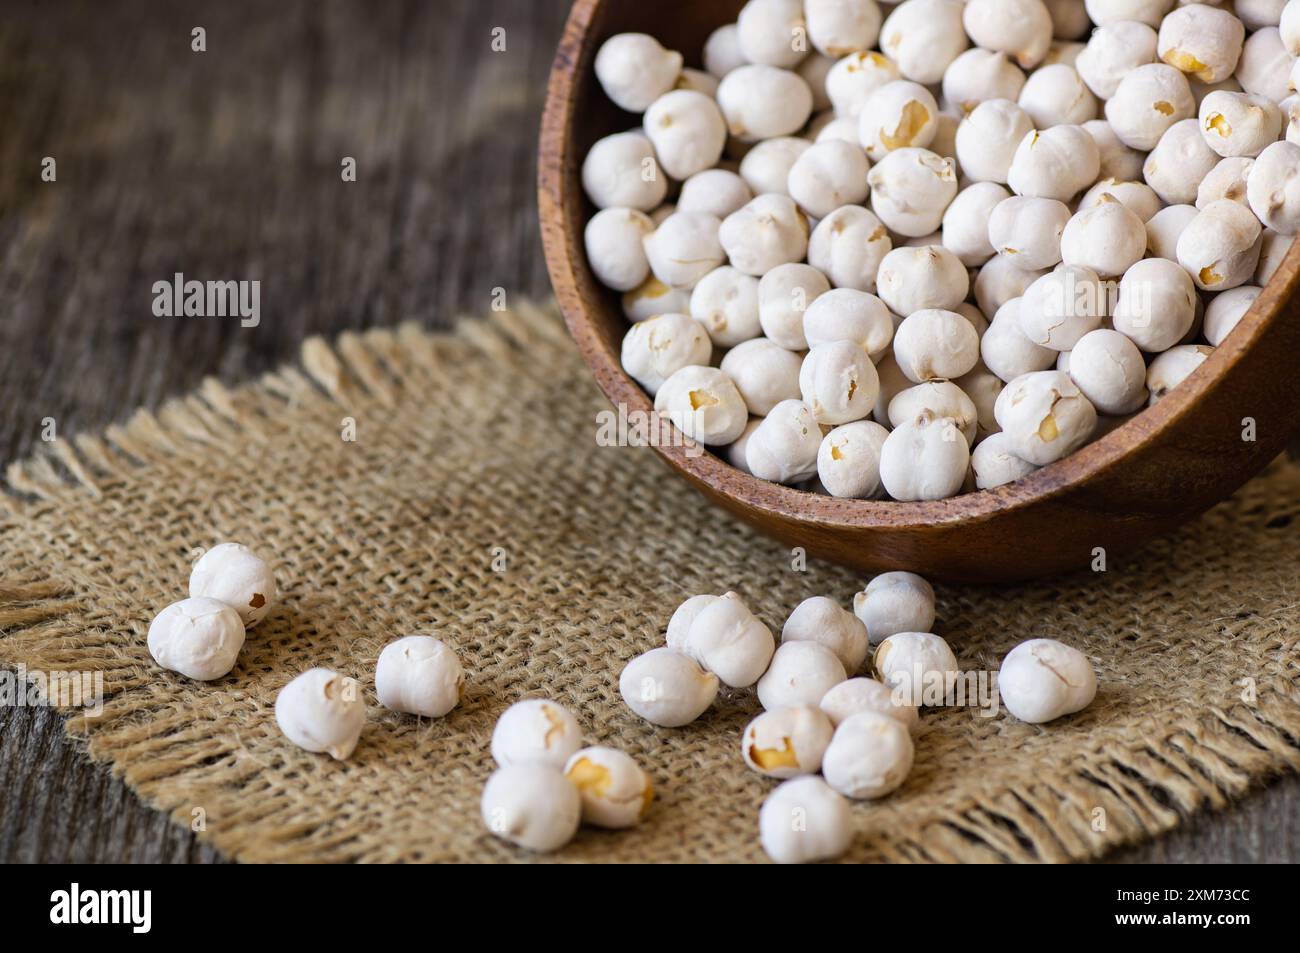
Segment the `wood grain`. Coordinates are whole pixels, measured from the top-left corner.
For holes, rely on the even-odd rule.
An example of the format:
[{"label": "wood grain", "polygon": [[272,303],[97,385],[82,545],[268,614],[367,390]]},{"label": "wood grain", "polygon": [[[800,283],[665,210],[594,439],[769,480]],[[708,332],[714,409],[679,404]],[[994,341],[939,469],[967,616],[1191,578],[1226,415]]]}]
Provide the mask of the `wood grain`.
[{"label": "wood grain", "polygon": [[[870,572],[904,569],[951,582],[1001,582],[1088,568],[1100,549],[1113,556],[1141,545],[1223,500],[1278,455],[1300,429],[1300,392],[1291,385],[1293,357],[1300,349],[1300,248],[1297,244],[1239,326],[1192,377],[1154,407],[1081,450],[1010,485],[940,501],[903,503],[837,499],[761,480],[678,440],[654,446],[666,463],[710,499],[763,532],[813,555]],[[671,0],[651,6],[603,0],[577,0],[567,23],[550,84],[542,133],[539,185],[543,241],[556,293],[573,336],[602,390],[613,404],[645,416],[654,412],[651,399],[621,368],[620,343],[628,327],[615,294],[600,286],[585,261],[581,235],[593,209],[579,182],[580,158],[597,138],[629,128],[631,118],[608,103],[590,66],[599,43],[616,32],[659,32],[668,45],[696,57],[710,31],[734,18],[740,0]],[[1255,440],[1242,439],[1245,419],[1255,421]]]},{"label": "wood grain", "polygon": [[[413,320],[444,327],[457,312],[483,310],[493,287],[540,295],[549,289],[538,243],[532,188],[537,125],[548,70],[567,10],[567,0],[357,0],[156,4],[144,1],[52,4],[0,1],[0,107],[8,120],[0,157],[0,461],[21,456],[39,442],[42,417],[54,416],[61,434],[95,430],[142,405],[191,390],[209,373],[233,383],[294,357],[303,336]],[[222,859],[187,830],[141,804],[123,783],[65,739],[60,718],[48,710],[0,708],[0,862],[210,862]],[[1123,860],[1172,862],[1299,859],[1300,781],[1288,778],[1226,815],[1212,815],[1158,843],[1123,853]],[[197,278],[262,278],[263,318],[259,328],[243,329],[235,321],[153,318],[150,285],[178,268]],[[189,30],[197,24],[208,28],[209,53],[189,53]],[[338,177],[342,155],[358,157],[359,181],[345,185]],[[58,157],[58,184],[39,182],[40,158]],[[491,53],[487,36],[494,25],[507,28],[507,53]]]}]

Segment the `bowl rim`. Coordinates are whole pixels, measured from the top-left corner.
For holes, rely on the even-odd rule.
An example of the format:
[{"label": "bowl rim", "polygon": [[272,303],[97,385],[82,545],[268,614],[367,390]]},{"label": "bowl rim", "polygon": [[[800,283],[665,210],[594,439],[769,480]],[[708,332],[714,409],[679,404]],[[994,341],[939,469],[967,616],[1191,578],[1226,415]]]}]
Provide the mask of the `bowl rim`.
[{"label": "bowl rim", "polygon": [[[1251,348],[1271,322],[1282,314],[1281,304],[1295,293],[1300,272],[1300,242],[1293,242],[1282,262],[1233,330],[1197,369],[1169,394],[1093,442],[1015,482],[990,489],[967,492],[944,500],[907,502],[837,498],[766,481],[738,469],[712,452],[690,451],[680,443],[652,445],[661,458],[698,487],[781,518],[806,525],[840,529],[921,529],[943,524],[979,522],[1061,496],[1110,471],[1157,440],[1163,429],[1188,417],[1229,367]],[[604,0],[574,0],[552,65],[540,130],[538,164],[539,207],[544,252],[550,277],[570,334],[602,391],[615,407],[654,415],[653,401],[622,369],[620,357],[604,340],[584,304],[582,291],[605,293],[590,271],[583,248],[564,211],[575,198],[583,209],[591,208],[579,181],[580,158],[574,155],[572,135],[579,91],[596,81],[589,70],[594,51],[592,24]]]}]

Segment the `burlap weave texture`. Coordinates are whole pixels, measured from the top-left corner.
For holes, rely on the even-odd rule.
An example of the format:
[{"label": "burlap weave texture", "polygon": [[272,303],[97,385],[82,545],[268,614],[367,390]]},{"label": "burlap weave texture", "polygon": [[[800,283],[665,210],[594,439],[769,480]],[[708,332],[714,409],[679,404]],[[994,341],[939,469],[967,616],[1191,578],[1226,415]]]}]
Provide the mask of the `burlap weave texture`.
[{"label": "burlap weave texture", "polygon": [[[101,718],[70,717],[69,728],[144,797],[186,825],[201,807],[210,841],[243,861],[533,860],[487,834],[477,815],[493,722],[510,702],[546,694],[572,707],[592,742],[623,747],[651,771],[658,796],[645,824],[628,832],[585,830],[552,860],[758,861],[757,810],[771,784],[744,768],[738,736],[759,706],[751,690],[726,693],[698,723],[682,729],[655,729],[630,714],[617,694],[618,673],[628,658],[659,643],[670,612],[689,594],[736,589],[775,631],[801,598],[828,593],[846,604],[866,580],[817,560],[793,572],[790,552],[718,512],[661,466],[648,449],[597,446],[596,414],[606,407],[553,313],[525,306],[436,336],[412,327],[306,343],[302,363],[235,390],[216,384],[98,436],[56,442],[48,455],[9,468],[9,486],[24,497],[0,502],[0,662],[41,671],[103,670],[109,697]],[[1096,665],[1101,687],[1093,707],[1059,723],[1037,728],[963,707],[925,712],[912,777],[892,798],[856,806],[856,860],[1062,860],[1086,858],[1173,827],[1195,809],[1223,806],[1264,777],[1300,767],[1300,466],[1279,464],[1193,525],[1109,566],[1109,570],[1009,588],[940,588],[939,625],[967,669],[994,669],[1009,648],[1029,636],[1059,637],[1083,649]],[[213,684],[192,683],[151,663],[144,639],[152,615],[183,595],[195,549],[230,538],[274,556],[283,598],[249,637],[234,672]],[[291,747],[274,726],[273,698],[286,681],[315,664],[360,678],[369,704],[368,720],[355,756],[343,764]],[[435,633],[458,651],[469,677],[464,703],[443,720],[421,720],[383,710],[373,700],[373,664],[385,642],[407,633]],[[355,441],[340,438],[348,417],[355,422]]]}]

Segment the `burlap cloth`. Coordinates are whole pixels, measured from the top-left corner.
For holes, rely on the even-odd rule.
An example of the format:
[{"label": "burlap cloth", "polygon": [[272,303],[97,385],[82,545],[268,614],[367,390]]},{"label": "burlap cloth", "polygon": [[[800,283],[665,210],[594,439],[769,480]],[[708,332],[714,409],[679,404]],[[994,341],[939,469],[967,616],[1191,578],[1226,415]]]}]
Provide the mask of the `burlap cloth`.
[{"label": "burlap cloth", "polygon": [[[42,671],[103,670],[109,697],[101,718],[69,717],[69,730],[149,802],[188,826],[201,808],[209,841],[241,861],[523,860],[530,856],[486,834],[477,799],[492,766],[487,744],[497,715],[515,699],[546,694],[572,707],[591,741],[625,748],[651,771],[658,795],[647,821],[630,832],[583,831],[555,860],[757,861],[757,809],[772,784],[744,768],[738,735],[759,706],[751,691],[730,692],[694,726],[659,730],[633,716],[617,695],[618,671],[631,656],[660,644],[669,614],[687,594],[737,589],[775,630],[801,598],[829,593],[847,604],[864,579],[827,563],[792,572],[789,552],[715,510],[642,448],[597,447],[596,414],[606,406],[553,314],[529,307],[464,323],[452,336],[409,328],[306,342],[301,362],[234,391],[210,382],[196,394],[95,437],[56,441],[49,455],[10,467],[9,486],[28,498],[0,503],[0,662]],[[1109,571],[1008,588],[941,588],[939,626],[966,668],[994,668],[1012,645],[1031,636],[1059,636],[1089,654],[1101,680],[1096,702],[1082,714],[1045,728],[958,708],[925,712],[912,776],[894,797],[856,806],[856,860],[1062,860],[1082,858],[1171,829],[1195,809],[1221,807],[1265,777],[1299,767],[1300,466],[1278,465],[1189,528],[1112,564]],[[153,665],[144,641],[151,616],[184,593],[194,549],[229,539],[244,541],[277,560],[282,601],[250,635],[234,672],[212,685],[188,681]],[[295,749],[277,731],[272,702],[285,682],[313,664],[331,666],[366,685],[369,717],[355,756],[343,763]],[[374,661],[385,642],[410,633],[434,633],[456,648],[469,674],[465,702],[442,720],[419,720],[378,708],[372,690]],[[355,441],[340,439],[346,417],[355,420]]]}]

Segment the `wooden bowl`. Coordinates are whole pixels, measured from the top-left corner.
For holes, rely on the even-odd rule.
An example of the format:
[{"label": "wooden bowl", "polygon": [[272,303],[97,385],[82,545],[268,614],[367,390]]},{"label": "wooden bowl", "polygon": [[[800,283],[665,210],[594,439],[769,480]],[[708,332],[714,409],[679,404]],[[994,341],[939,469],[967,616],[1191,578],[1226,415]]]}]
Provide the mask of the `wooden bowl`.
[{"label": "wooden bowl", "polygon": [[[1300,247],[1295,247],[1239,325],[1191,377],[1161,401],[1100,440],[1014,484],[941,501],[908,503],[841,500],[770,483],[743,473],[713,454],[689,455],[680,445],[655,448],[674,470],[719,505],[793,548],[868,572],[904,569],[944,581],[1009,581],[1092,565],[1100,548],[1109,557],[1167,531],[1222,500],[1277,456],[1300,428],[1300,306],[1294,298],[1300,276]],[[569,329],[600,387],[615,406],[651,414],[654,404],[620,366],[620,345],[627,328],[618,297],[598,283],[586,263],[582,235],[593,209],[582,192],[579,169],[589,146],[600,137],[639,125],[639,119],[609,104],[592,74],[593,55],[606,37],[625,31],[649,32],[699,66],[704,41],[714,28],[734,20],[743,0],[660,0],[654,4],[620,0],[576,0],[553,64],[540,139],[539,199],[542,236],[550,274]]]}]

